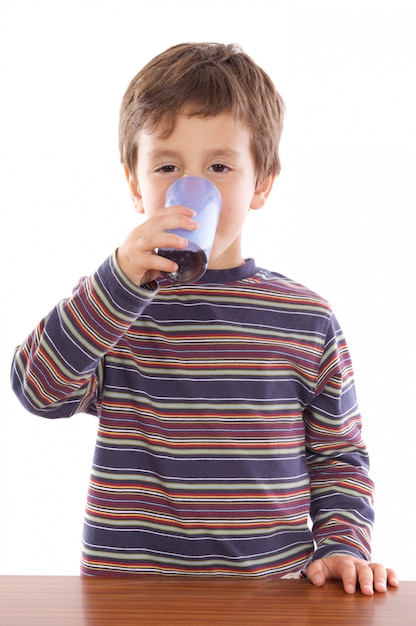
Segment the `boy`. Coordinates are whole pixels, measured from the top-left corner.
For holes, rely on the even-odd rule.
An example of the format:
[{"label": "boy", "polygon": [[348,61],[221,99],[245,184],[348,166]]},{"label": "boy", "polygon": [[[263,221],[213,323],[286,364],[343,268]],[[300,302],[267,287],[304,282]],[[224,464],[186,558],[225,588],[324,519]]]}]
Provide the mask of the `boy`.
[{"label": "boy", "polygon": [[[85,517],[81,571],[86,575],[143,574],[223,576],[307,576],[318,586],[330,578],[341,578],[346,592],[353,593],[358,583],[366,595],[398,583],[395,573],[369,561],[373,484],[368,474],[368,456],[362,437],[350,358],[342,332],[327,302],[298,283],[241,258],[241,233],[248,211],[262,208],[280,169],[278,148],[283,119],[283,103],[268,75],[237,47],[218,44],[183,44],[172,47],[152,60],[131,82],[122,101],[120,120],[120,152],[134,206],[146,218],[92,276],[81,281],[71,297],[56,306],[16,352],[12,376],[16,393],[29,411],[49,418],[68,417],[79,411],[98,415],[99,424]],[[168,230],[198,228],[191,209],[183,206],[163,207],[166,190],[175,179],[189,175],[201,175],[215,182],[224,200],[207,274],[192,284],[170,285],[160,273],[177,271],[175,262],[155,254],[156,248],[185,248],[187,241]]]}]

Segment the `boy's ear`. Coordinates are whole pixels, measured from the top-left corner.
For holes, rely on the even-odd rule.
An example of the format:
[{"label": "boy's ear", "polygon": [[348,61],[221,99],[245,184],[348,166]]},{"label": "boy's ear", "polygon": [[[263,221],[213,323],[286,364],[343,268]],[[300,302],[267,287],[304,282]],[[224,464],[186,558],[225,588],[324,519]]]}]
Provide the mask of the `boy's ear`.
[{"label": "boy's ear", "polygon": [[125,174],[128,184],[135,209],[139,213],[144,213],[144,209],[143,204],[142,197],[139,186],[135,179],[130,172],[128,168],[124,164],[124,170]]},{"label": "boy's ear", "polygon": [[252,199],[250,207],[251,209],[255,210],[259,209],[263,207],[273,187],[274,182],[276,177],[274,175],[270,174],[260,181],[257,182],[255,190]]}]

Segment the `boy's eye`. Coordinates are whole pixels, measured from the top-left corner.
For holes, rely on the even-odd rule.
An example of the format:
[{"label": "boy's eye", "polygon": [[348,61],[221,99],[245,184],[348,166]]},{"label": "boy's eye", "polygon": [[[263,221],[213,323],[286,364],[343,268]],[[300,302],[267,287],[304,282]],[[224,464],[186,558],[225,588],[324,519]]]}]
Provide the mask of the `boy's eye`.
[{"label": "boy's eye", "polygon": [[213,165],[209,168],[211,169],[215,172],[223,172],[227,170],[228,168],[224,164],[218,163]]},{"label": "boy's eye", "polygon": [[172,165],[164,165],[157,169],[158,172],[166,172],[168,173],[176,171],[176,166]]}]

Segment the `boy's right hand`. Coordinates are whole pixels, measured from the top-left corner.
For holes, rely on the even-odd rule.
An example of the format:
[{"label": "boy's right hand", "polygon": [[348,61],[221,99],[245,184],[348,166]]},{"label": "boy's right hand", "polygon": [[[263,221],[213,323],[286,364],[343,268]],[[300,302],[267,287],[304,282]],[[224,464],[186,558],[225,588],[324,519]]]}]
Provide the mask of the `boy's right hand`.
[{"label": "boy's right hand", "polygon": [[121,246],[117,249],[117,261],[124,274],[136,285],[140,285],[150,282],[158,277],[161,272],[174,272],[179,269],[175,262],[156,254],[156,248],[165,248],[182,249],[186,248],[188,240],[167,231],[179,228],[192,231],[198,227],[198,223],[192,219],[195,214],[193,210],[183,206],[173,206],[159,209],[149,216],[147,220],[131,231]]}]

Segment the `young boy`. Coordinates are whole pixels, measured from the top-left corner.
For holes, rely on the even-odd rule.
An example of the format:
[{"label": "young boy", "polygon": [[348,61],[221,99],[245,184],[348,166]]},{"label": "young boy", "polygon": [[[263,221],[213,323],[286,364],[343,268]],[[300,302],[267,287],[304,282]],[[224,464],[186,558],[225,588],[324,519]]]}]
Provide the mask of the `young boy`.
[{"label": "young boy", "polygon": [[[152,60],[130,83],[122,103],[120,121],[120,152],[135,209],[146,218],[92,276],[82,280],[71,297],[58,304],[16,351],[12,376],[14,389],[27,410],[52,419],[84,412],[98,416],[98,432],[86,509],[81,569],[84,575],[142,574],[279,577],[307,576],[318,586],[330,578],[341,578],[346,592],[353,593],[358,583],[364,595],[398,584],[396,573],[370,561],[373,484],[368,474],[368,456],[362,436],[349,352],[336,318],[325,300],[285,276],[256,267],[254,260],[241,258],[241,233],[248,211],[262,208],[280,169],[278,150],[283,118],[283,103],[269,77],[239,47],[216,44],[183,44],[172,47]],[[179,228],[192,232],[197,226],[193,211],[183,206],[163,207],[166,190],[174,180],[191,174],[212,180],[221,192],[223,205],[207,272],[193,284],[169,284],[161,274],[178,270],[175,262],[154,253],[157,248],[185,248],[186,240],[168,231]]]}]

